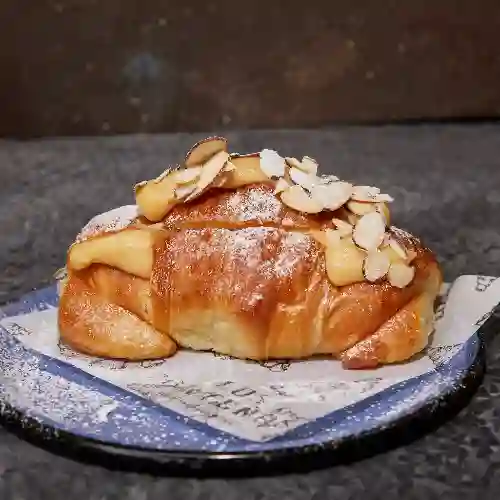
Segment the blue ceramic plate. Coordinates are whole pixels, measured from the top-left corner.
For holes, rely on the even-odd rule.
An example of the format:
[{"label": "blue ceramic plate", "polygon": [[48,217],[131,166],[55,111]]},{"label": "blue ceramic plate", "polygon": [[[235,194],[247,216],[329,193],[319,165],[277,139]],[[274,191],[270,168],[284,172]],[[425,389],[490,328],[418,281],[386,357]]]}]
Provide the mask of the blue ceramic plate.
[{"label": "blue ceramic plate", "polygon": [[[147,397],[119,387],[71,364],[28,347],[20,340],[25,333],[20,326],[11,329],[0,328],[0,413],[4,424],[30,438],[36,438],[71,454],[83,455],[122,467],[191,470],[199,472],[222,470],[227,474],[231,471],[269,470],[269,463],[274,462],[273,471],[280,467],[305,467],[342,461],[377,452],[414,438],[453,414],[465,405],[481,381],[484,363],[481,333],[480,329],[462,344],[431,349],[425,354],[434,362],[434,368],[426,373],[392,385],[361,400],[302,423],[294,424],[270,438],[257,440],[242,437],[241,432],[235,434],[155,403]],[[57,292],[54,286],[26,295],[20,302],[8,305],[1,312],[2,319],[57,308]],[[240,388],[232,391],[231,398],[243,401],[252,389],[250,383],[246,391]],[[272,428],[274,415],[260,420],[257,426]],[[246,411],[250,419],[254,408],[251,403],[245,411],[240,403],[237,412]]]}]

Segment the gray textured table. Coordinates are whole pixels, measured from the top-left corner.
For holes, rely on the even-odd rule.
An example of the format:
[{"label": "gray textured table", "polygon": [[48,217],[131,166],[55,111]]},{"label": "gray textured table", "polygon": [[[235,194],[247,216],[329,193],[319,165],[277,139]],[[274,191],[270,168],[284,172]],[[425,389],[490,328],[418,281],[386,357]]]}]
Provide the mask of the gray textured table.
[{"label": "gray textured table", "polygon": [[[0,499],[14,499],[133,500],[175,498],[193,499],[274,498],[410,499],[417,498],[463,499],[496,498],[500,489],[500,337],[488,345],[488,373],[482,387],[471,404],[453,420],[434,433],[408,446],[353,464],[300,475],[227,481],[222,479],[203,480],[153,477],[117,472],[80,464],[51,454],[26,443],[0,429]],[[422,236],[440,257],[447,280],[465,273],[481,273],[496,275],[500,273],[500,227],[497,216],[500,205],[500,125],[349,128],[318,131],[228,133],[232,150],[241,152],[273,147],[294,155],[307,154],[320,160],[324,172],[333,172],[360,182],[378,185],[396,197],[392,208],[396,223]],[[14,299],[34,288],[48,283],[54,270],[60,266],[67,246],[78,229],[95,213],[132,201],[132,185],[137,181],[157,175],[170,162],[177,160],[199,136],[171,135],[167,136],[36,141],[24,143],[7,141],[0,142],[0,223],[2,237],[0,249],[0,303]]]}]

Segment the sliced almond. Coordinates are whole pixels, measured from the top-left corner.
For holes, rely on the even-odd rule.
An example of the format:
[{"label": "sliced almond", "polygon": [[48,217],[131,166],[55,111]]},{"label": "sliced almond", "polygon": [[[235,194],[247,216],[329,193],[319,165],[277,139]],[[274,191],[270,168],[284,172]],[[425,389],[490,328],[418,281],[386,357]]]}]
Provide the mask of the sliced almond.
[{"label": "sliced almond", "polygon": [[170,168],[168,168],[152,181],[157,184],[162,182],[170,173],[173,170]]},{"label": "sliced almond", "polygon": [[351,193],[352,188],[351,184],[344,182],[334,182],[330,184],[317,184],[312,187],[311,192],[311,196],[326,209],[334,211],[338,209],[348,201]]},{"label": "sliced almond", "polygon": [[227,147],[227,140],[221,137],[209,137],[195,144],[187,154],[185,160],[185,166],[189,168],[196,166],[199,166],[205,163],[212,157],[219,152],[226,151]]},{"label": "sliced almond", "polygon": [[347,212],[346,217],[348,222],[353,226],[358,222],[359,218],[360,217],[355,214],[350,212]]},{"label": "sliced almond", "polygon": [[291,180],[296,184],[301,185],[305,190],[311,191],[314,187],[314,186],[318,184],[318,180],[316,176],[305,172],[295,167],[291,167],[288,172]]},{"label": "sliced almond", "polygon": [[364,215],[376,211],[377,208],[375,204],[371,202],[366,202],[352,201],[352,200],[347,203],[347,208],[352,212],[357,215]]},{"label": "sliced almond", "polygon": [[343,237],[351,235],[353,231],[353,226],[349,223],[343,220],[335,218],[333,218],[332,221],[335,225],[339,234]]},{"label": "sliced almond", "polygon": [[283,178],[280,178],[277,182],[275,187],[274,194],[278,194],[286,190],[291,187],[291,184]]},{"label": "sliced almond", "polygon": [[389,258],[385,253],[377,251],[369,252],[364,261],[364,265],[363,269],[365,277],[368,281],[373,282],[377,281],[385,276],[388,272],[391,265],[391,262]]},{"label": "sliced almond", "polygon": [[364,281],[363,264],[366,253],[356,247],[351,239],[342,239],[339,244],[328,246],[325,250],[325,260],[327,275],[330,281],[333,285],[338,287]]},{"label": "sliced almond", "polygon": [[185,200],[187,202],[191,201],[199,196],[217,180],[229,158],[229,154],[224,151],[220,151],[213,156],[213,157],[209,159],[205,165],[203,165],[201,173],[195,189]]},{"label": "sliced almond", "polygon": [[285,172],[285,159],[279,155],[275,150],[265,149],[260,152],[260,167],[263,172],[270,178],[284,177]]},{"label": "sliced almond", "polygon": [[186,184],[181,186],[178,186],[175,190],[175,195],[178,200],[180,200],[184,199],[194,192],[197,188],[197,185],[194,183],[190,184]]},{"label": "sliced almond", "polygon": [[317,173],[319,164],[318,163],[315,159],[308,156],[304,156],[302,159],[301,165],[300,169],[307,173],[313,174],[316,175]]},{"label": "sliced almond", "polygon": [[388,274],[388,279],[390,284],[395,287],[400,288],[404,288],[409,285],[412,281],[415,275],[415,269],[407,264],[401,262],[399,263],[393,263],[390,267]]},{"label": "sliced almond", "polygon": [[398,243],[394,238],[390,237],[389,236],[388,244],[391,248],[401,259],[406,260],[408,256],[406,251],[403,246]]},{"label": "sliced almond", "polygon": [[192,168],[180,170],[174,174],[175,182],[180,185],[192,183],[198,179],[202,171],[202,167],[194,167]]},{"label": "sliced almond", "polygon": [[297,158],[291,157],[285,157],[285,160],[287,164],[291,167],[295,167],[296,168],[301,169],[301,163]]},{"label": "sliced almond", "polygon": [[281,201],[286,205],[293,209],[307,213],[318,213],[322,211],[323,205],[308,195],[306,191],[300,185],[294,185],[284,191],[280,194]]},{"label": "sliced almond", "polygon": [[139,191],[148,184],[148,181],[142,181],[138,183],[134,186],[134,190],[136,194]]},{"label": "sliced almond", "polygon": [[380,193],[380,189],[375,187],[369,186],[354,186],[352,191],[351,198],[356,201],[365,202],[369,202],[373,201],[376,196]]},{"label": "sliced almond", "polygon": [[340,180],[337,176],[333,175],[324,175],[319,178],[321,184],[330,184],[334,182],[336,182]]},{"label": "sliced almond", "polygon": [[394,201],[394,198],[391,196],[387,194],[382,194],[384,193],[380,194],[379,194],[374,197],[374,201],[378,203],[390,203]]},{"label": "sliced almond", "polygon": [[353,240],[359,247],[369,251],[375,250],[382,244],[384,237],[386,228],[383,216],[377,212],[371,212],[361,217],[356,224],[353,231]]}]

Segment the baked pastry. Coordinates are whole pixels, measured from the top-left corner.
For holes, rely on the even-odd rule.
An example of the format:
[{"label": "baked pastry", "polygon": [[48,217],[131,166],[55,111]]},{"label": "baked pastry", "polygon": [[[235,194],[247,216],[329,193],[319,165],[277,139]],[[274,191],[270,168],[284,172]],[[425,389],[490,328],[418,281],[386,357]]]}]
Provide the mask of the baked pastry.
[{"label": "baked pastry", "polygon": [[181,165],[135,187],[136,202],[126,225],[97,227],[93,223],[83,230],[67,253],[66,276],[60,290],[59,325],[61,341],[79,352],[100,357],[136,360],[170,357],[180,347],[256,360],[308,358],[317,354],[339,358],[346,369],[369,368],[408,360],[426,347],[433,325],[434,303],[443,280],[435,256],[416,238],[390,224],[388,205],[393,199],[372,186],[356,186],[332,176],[319,176],[317,162],[311,158],[284,158],[271,149],[250,155],[229,154],[224,138],[210,138],[195,145]]}]

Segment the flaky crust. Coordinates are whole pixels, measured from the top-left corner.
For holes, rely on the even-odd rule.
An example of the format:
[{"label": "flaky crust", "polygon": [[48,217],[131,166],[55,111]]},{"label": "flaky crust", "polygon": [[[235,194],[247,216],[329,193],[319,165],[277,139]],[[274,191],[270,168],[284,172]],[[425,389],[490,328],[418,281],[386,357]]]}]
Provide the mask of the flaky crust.
[{"label": "flaky crust", "polygon": [[[136,360],[167,357],[173,354],[178,346],[198,350],[209,350],[236,357],[263,360],[272,358],[300,359],[318,355],[329,355],[339,358],[346,368],[372,368],[379,365],[407,360],[426,346],[432,327],[434,304],[441,282],[441,274],[434,255],[414,238],[395,228],[391,232],[404,248],[414,253],[415,278],[408,287],[395,288],[386,281],[371,283],[365,281],[342,287],[334,287],[326,276],[324,250],[311,231],[331,226],[331,216],[303,214],[287,208],[275,197],[271,186],[259,184],[230,191],[222,191],[176,207],[155,230],[151,278],[145,279],[102,264],[95,264],[78,271],[70,271],[67,283],[62,292],[59,311],[59,325],[62,341],[78,350],[95,356]],[[135,228],[148,224],[139,218],[134,224]]]}]

